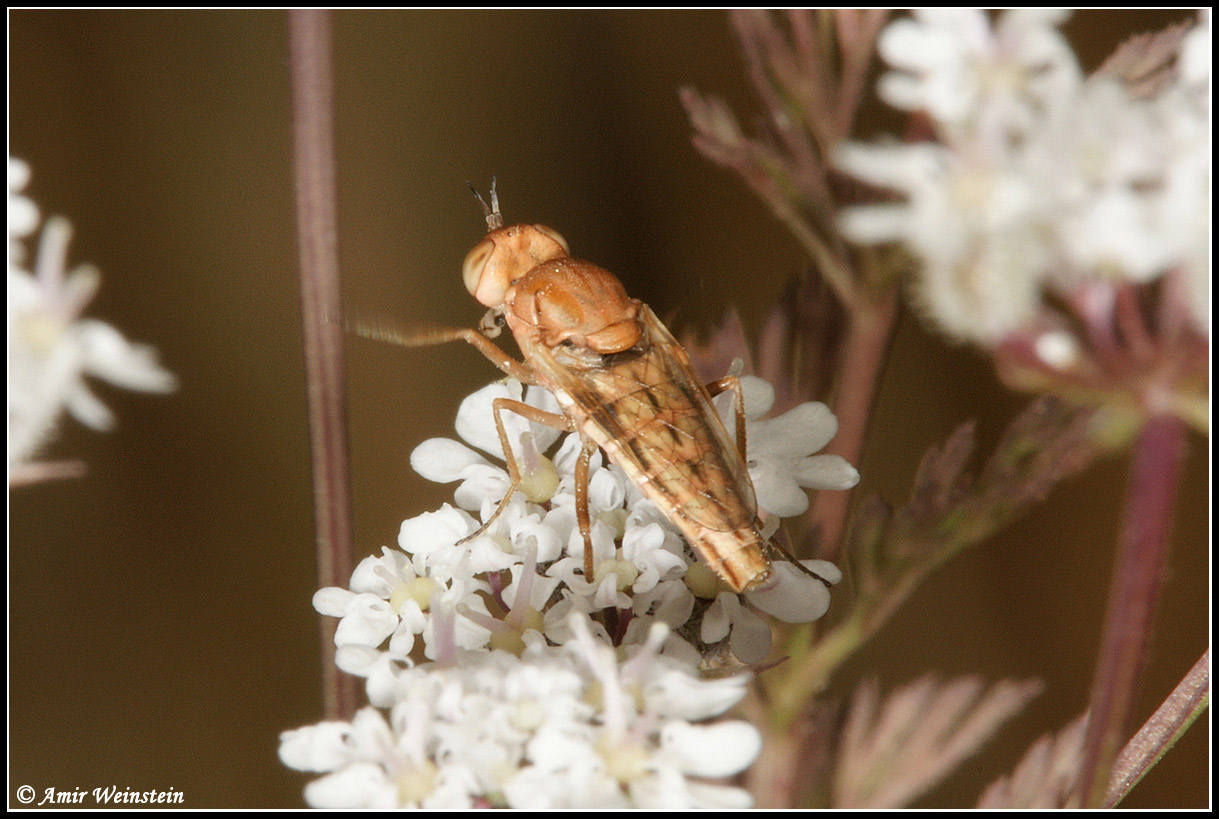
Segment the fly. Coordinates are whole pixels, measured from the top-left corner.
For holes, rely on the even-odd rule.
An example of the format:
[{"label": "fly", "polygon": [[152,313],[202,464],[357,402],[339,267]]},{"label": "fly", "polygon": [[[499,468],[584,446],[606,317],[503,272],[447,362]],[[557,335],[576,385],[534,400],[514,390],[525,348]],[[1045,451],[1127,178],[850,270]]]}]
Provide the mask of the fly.
[{"label": "fly", "polygon": [[[493,183],[490,206],[474,191],[485,211],[488,233],[463,261],[464,286],[487,310],[478,329],[436,330],[409,340],[410,344],[466,340],[503,371],[523,383],[542,386],[556,396],[563,414],[551,413],[505,397],[493,400],[493,413],[512,485],[487,526],[506,506],[522,480],[501,415],[505,410],[552,428],[577,433],[583,443],[575,473],[577,523],[585,544],[584,577],[594,578],[588,488],[590,457],[599,447],[680,530],[709,566],[737,593],[761,587],[772,575],[767,538],[762,534],[754,489],[746,467],[745,420],[740,382],[734,375],[704,385],[693,369],[687,353],[646,304],[629,297],[616,277],[598,266],[571,257],[567,242],[556,231],[541,225],[504,226]],[[735,393],[735,444],[721,421],[711,398],[730,389]],[[506,325],[522,350],[523,362],[514,360],[491,341]],[[376,331],[366,334],[391,340],[404,340]]]}]

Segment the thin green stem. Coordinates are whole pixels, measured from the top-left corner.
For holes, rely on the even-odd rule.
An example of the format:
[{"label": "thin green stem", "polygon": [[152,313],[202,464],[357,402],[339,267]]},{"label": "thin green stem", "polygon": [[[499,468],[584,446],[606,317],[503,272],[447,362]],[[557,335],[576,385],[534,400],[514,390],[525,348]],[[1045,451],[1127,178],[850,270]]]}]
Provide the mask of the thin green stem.
[{"label": "thin green stem", "polygon": [[778,728],[785,728],[799,718],[811,698],[822,691],[829,683],[833,673],[876,629],[870,627],[863,612],[856,610],[848,619],[838,624],[814,644],[809,646],[809,629],[805,627],[794,630],[788,642],[789,654],[787,662],[767,674],[767,692],[770,698],[771,707],[768,718]]}]

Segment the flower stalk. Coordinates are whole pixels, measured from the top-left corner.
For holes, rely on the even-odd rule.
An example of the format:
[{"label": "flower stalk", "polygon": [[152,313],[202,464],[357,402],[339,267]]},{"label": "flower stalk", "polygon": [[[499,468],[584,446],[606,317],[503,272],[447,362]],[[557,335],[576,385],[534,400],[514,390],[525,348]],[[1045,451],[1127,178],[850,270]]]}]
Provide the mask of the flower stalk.
[{"label": "flower stalk", "polygon": [[1136,437],[1133,448],[1127,497],[1100,651],[1091,698],[1091,716],[1084,744],[1084,759],[1076,794],[1082,807],[1100,807],[1106,803],[1110,773],[1125,737],[1140,679],[1148,657],[1154,614],[1167,565],[1172,518],[1185,452],[1185,427],[1182,421],[1169,415],[1150,418]]},{"label": "flower stalk", "polygon": [[1165,755],[1204,711],[1209,707],[1210,689],[1210,650],[1207,649],[1170,695],[1125,747],[1115,763],[1104,805],[1108,808],[1115,807],[1156,763]]},{"label": "flower stalk", "polygon": [[[350,576],[352,565],[349,459],[347,449],[345,375],[341,326],[336,318],[342,315],[338,262],[333,133],[333,94],[330,50],[331,34],[329,13],[323,10],[289,12],[293,114],[294,154],[301,280],[302,317],[317,534],[317,562],[321,586],[339,585]],[[349,717],[355,712],[356,688],[354,680],[340,673],[334,663],[334,621],[323,620],[321,627],[324,709],[329,718]]]},{"label": "flower stalk", "polygon": [[[851,312],[843,345],[843,364],[834,402],[835,414],[841,419],[838,434],[827,450],[854,464],[860,463],[875,400],[898,316],[898,292],[891,289],[867,304],[866,309],[858,308]],[[818,558],[834,562],[840,558],[851,497],[849,493],[818,493],[804,521],[808,530],[817,532]]]}]

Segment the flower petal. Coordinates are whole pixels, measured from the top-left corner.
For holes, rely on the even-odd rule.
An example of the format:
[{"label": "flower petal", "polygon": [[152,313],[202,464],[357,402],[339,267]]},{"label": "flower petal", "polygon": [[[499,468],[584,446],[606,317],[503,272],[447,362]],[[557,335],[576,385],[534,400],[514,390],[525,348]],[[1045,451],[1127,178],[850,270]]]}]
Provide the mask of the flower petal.
[{"label": "flower petal", "polygon": [[[830,604],[830,592],[822,582],[801,572],[786,561],[778,561],[772,565],[777,582],[764,589],[746,593],[746,599],[757,608],[785,622],[792,623],[810,622],[824,616]],[[803,564],[832,583],[841,578],[841,574],[832,564],[828,564],[833,570],[828,577],[823,570],[825,561],[808,561]]]},{"label": "flower petal", "polygon": [[356,596],[349,590],[337,587],[326,587],[316,592],[313,597],[312,602],[314,609],[320,614],[333,617],[341,617],[346,612],[348,607]]},{"label": "flower petal", "polygon": [[354,644],[377,647],[394,632],[398,624],[398,617],[386,601],[372,594],[363,593],[355,596],[349,603],[347,610],[337,625],[334,639],[337,646]]},{"label": "flower petal", "polygon": [[792,477],[777,470],[775,463],[763,462],[749,471],[755,489],[758,505],[767,512],[780,517],[790,517],[801,514],[808,509],[809,502],[808,497]]},{"label": "flower petal", "polygon": [[755,422],[759,428],[758,443],[755,451],[753,435],[750,439],[750,457],[765,457],[769,455],[796,456],[809,455],[822,449],[836,434],[838,426],[837,419],[825,404],[818,402],[805,402],[776,418]]},{"label": "flower petal", "polygon": [[76,326],[77,340],[82,349],[84,366],[89,373],[128,389],[158,392],[171,392],[176,386],[176,378],[158,365],[155,351],[152,347],[127,341],[120,332],[108,324],[95,320],[81,320]]},{"label": "flower petal", "polygon": [[753,799],[749,792],[740,788],[697,782],[686,782],[686,788],[693,802],[692,807],[698,809],[742,810],[753,807]]},{"label": "flower petal", "polygon": [[351,750],[348,744],[351,728],[350,723],[342,721],[329,721],[298,729],[285,731],[280,734],[279,758],[287,766],[296,770],[316,772],[332,771],[348,762],[351,757]]},{"label": "flower petal", "polygon": [[311,807],[325,809],[376,808],[397,807],[397,787],[389,780],[382,766],[371,763],[357,763],[309,783],[304,790],[305,800]]},{"label": "flower petal", "polygon": [[717,778],[737,773],[753,762],[761,748],[761,738],[756,728],[743,721],[731,720],[708,725],[691,725],[684,722],[674,721],[665,725],[661,733],[663,753],[673,755],[681,770],[689,775]]},{"label": "flower petal", "polygon": [[723,713],[744,698],[750,679],[750,675],[739,675],[717,678],[700,677],[688,672],[672,669],[664,674],[644,691],[644,695],[647,706],[654,711],[676,718],[692,721],[706,719]]},{"label": "flower petal", "polygon": [[703,643],[710,644],[718,642],[728,636],[733,612],[728,610],[739,605],[736,597],[727,593],[720,593],[703,615],[700,628],[700,638]]},{"label": "flower petal", "polygon": [[413,450],[410,456],[410,462],[412,469],[425,478],[434,482],[447,483],[466,477],[466,469],[473,465],[491,465],[488,460],[459,442],[445,438],[433,438],[424,441]]},{"label": "flower petal", "polygon": [[[495,423],[492,402],[497,399],[520,400],[519,382],[512,382],[518,388],[511,391],[506,383],[494,382],[469,395],[461,402],[455,424],[459,436],[468,443],[502,461],[504,457]],[[512,413],[502,414],[510,441],[519,439],[520,432],[524,431],[524,420]]]},{"label": "flower petal", "polygon": [[808,488],[830,490],[845,490],[854,487],[860,479],[858,471],[839,455],[817,455],[801,459],[795,465],[792,474],[797,483]]},{"label": "flower petal", "polygon": [[761,618],[743,606],[736,616],[733,624],[730,642],[730,648],[734,656],[746,665],[754,665],[762,663],[770,652],[772,637],[770,626]]}]

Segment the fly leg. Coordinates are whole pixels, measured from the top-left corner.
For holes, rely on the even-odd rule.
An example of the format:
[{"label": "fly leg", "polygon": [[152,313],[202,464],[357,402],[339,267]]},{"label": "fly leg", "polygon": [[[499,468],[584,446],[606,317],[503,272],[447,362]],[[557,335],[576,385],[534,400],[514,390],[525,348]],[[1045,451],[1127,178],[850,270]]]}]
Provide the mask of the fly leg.
[{"label": "fly leg", "polygon": [[781,555],[795,568],[802,573],[814,578],[822,583],[828,589],[833,585],[829,580],[812,570],[804,566],[791,552],[787,547],[780,543],[778,538],[775,537],[776,534],[787,534],[779,529],[777,529],[766,542],[766,546],[768,551],[772,549]]},{"label": "fly leg", "polygon": [[731,390],[735,393],[734,401],[735,425],[735,439],[742,462],[747,464],[746,418],[745,414],[743,390],[738,376],[727,376],[716,381],[707,384],[706,388],[711,396],[714,397],[726,391]]},{"label": "fly leg", "polygon": [[582,449],[576,464],[575,475],[576,510],[579,529],[584,541],[584,575],[586,582],[594,582],[593,548],[591,538],[591,524],[588,493],[589,487],[589,472],[591,456],[598,448],[597,443],[586,439],[583,443]]},{"label": "fly leg", "polygon": [[[736,441],[742,462],[748,465],[746,435],[746,418],[744,410],[744,395],[738,376],[727,376],[705,386],[712,397],[729,390],[735,393],[734,404]],[[801,564],[791,552],[771,535],[766,544],[787,559],[797,570],[818,580],[828,588],[833,585],[825,578]]]},{"label": "fly leg", "polygon": [[[499,506],[479,529],[457,543],[470,541],[484,533],[504,511],[523,479],[509,440],[508,434],[500,413],[506,409],[537,423],[564,431],[574,431],[575,427],[566,416],[547,412],[515,400],[499,398],[492,401],[493,414],[510,477],[511,483]],[[585,439],[575,469],[576,512],[578,525],[584,544],[584,572],[586,580],[593,583],[594,571],[588,491],[591,455],[597,451],[597,443]]]},{"label": "fly leg", "polygon": [[529,369],[503,351],[484,334],[473,329],[463,328],[419,328],[407,330],[378,322],[348,322],[347,330],[364,337],[410,347],[428,346],[461,340],[470,344],[502,371],[524,384],[533,385],[537,383]]},{"label": "fly leg", "polygon": [[572,431],[574,427],[566,416],[545,411],[516,400],[501,398],[492,401],[493,416],[510,478],[510,486],[495,511],[476,531],[458,541],[458,544],[465,543],[482,535],[507,508],[513,495],[522,483],[522,476],[505,426],[500,413],[507,410],[531,421],[562,431]]}]

